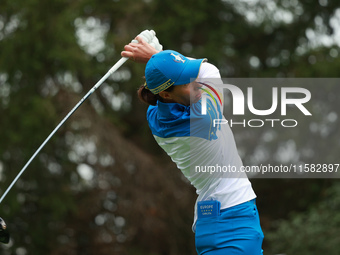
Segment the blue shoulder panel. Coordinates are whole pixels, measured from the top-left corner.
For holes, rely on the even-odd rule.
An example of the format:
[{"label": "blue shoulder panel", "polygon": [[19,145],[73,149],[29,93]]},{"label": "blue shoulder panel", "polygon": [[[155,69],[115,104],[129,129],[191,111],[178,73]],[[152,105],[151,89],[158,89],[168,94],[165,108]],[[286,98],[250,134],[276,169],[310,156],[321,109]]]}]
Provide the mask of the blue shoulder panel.
[{"label": "blue shoulder panel", "polygon": [[162,138],[177,137],[186,137],[190,136],[194,137],[198,137],[209,140],[217,139],[216,131],[221,127],[219,125],[214,127],[213,122],[214,119],[222,118],[220,107],[216,108],[211,100],[207,100],[207,115],[201,115],[201,99],[197,103],[187,106],[175,103],[166,103],[158,102],[156,106],[149,106],[147,113],[147,118],[152,134]]}]

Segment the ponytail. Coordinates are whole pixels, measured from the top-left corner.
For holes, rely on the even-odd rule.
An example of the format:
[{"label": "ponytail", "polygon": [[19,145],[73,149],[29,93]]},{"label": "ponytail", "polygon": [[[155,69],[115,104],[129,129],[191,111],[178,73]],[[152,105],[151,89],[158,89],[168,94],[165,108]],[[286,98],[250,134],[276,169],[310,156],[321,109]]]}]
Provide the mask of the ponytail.
[{"label": "ponytail", "polygon": [[138,96],[140,100],[141,101],[147,104],[151,105],[155,105],[157,104],[157,100],[159,100],[160,96],[157,94],[155,95],[148,89],[143,85],[141,85],[137,92]]},{"label": "ponytail", "polygon": [[[159,100],[159,101],[163,102],[163,101],[162,97],[158,94],[153,94],[144,84],[140,86],[137,92],[138,96],[140,100],[141,101],[149,105],[157,105],[157,101]],[[173,91],[174,87],[175,86],[171,86],[165,90],[163,90],[169,92]]]}]

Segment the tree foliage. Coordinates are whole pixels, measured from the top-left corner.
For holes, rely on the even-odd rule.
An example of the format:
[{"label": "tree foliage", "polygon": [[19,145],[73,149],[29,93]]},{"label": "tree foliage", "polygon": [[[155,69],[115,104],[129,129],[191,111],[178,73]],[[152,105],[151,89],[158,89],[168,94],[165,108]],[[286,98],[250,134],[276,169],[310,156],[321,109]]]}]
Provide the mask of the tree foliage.
[{"label": "tree foliage", "polygon": [[339,209],[339,188],[338,183],[334,184],[325,193],[322,201],[317,205],[302,213],[295,213],[285,220],[277,220],[273,226],[273,231],[268,232],[267,237],[269,241],[276,244],[271,246],[270,252],[273,254],[281,253],[290,254],[338,254],[340,248],[338,234],[340,230],[339,214],[337,213]]}]

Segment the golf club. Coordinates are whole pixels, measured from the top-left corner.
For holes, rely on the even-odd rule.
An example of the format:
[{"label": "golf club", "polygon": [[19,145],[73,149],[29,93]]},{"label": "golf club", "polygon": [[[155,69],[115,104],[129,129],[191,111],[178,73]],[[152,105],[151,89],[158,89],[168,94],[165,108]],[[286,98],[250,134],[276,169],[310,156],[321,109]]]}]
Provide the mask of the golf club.
[{"label": "golf club", "polygon": [[[129,59],[123,56],[117,63],[112,66],[109,70],[92,88],[74,107],[64,118],[56,127],[45,140],[35,152],[24,166],[15,178],[1,197],[0,202],[1,203],[13,186],[24,172],[33,160],[41,150],[51,138],[67,120],[80,106],[92,93],[101,86],[104,81],[120,67]],[[162,50],[162,45],[160,45],[155,32],[152,30],[145,30],[139,34],[145,41],[158,50]],[[9,234],[4,220],[0,217],[0,242],[7,243],[9,242]],[[135,43],[139,43],[136,39],[131,41]]]}]

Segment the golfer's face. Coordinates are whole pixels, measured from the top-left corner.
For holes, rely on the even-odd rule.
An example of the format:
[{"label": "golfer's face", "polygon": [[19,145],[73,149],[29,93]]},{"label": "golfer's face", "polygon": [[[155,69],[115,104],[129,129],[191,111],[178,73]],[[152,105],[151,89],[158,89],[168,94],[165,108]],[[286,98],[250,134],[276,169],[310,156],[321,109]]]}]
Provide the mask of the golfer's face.
[{"label": "golfer's face", "polygon": [[201,89],[199,89],[203,86],[201,85],[195,81],[188,84],[182,85],[174,86],[174,90],[170,93],[174,101],[181,104],[188,106],[191,104],[198,102],[201,97]]}]

